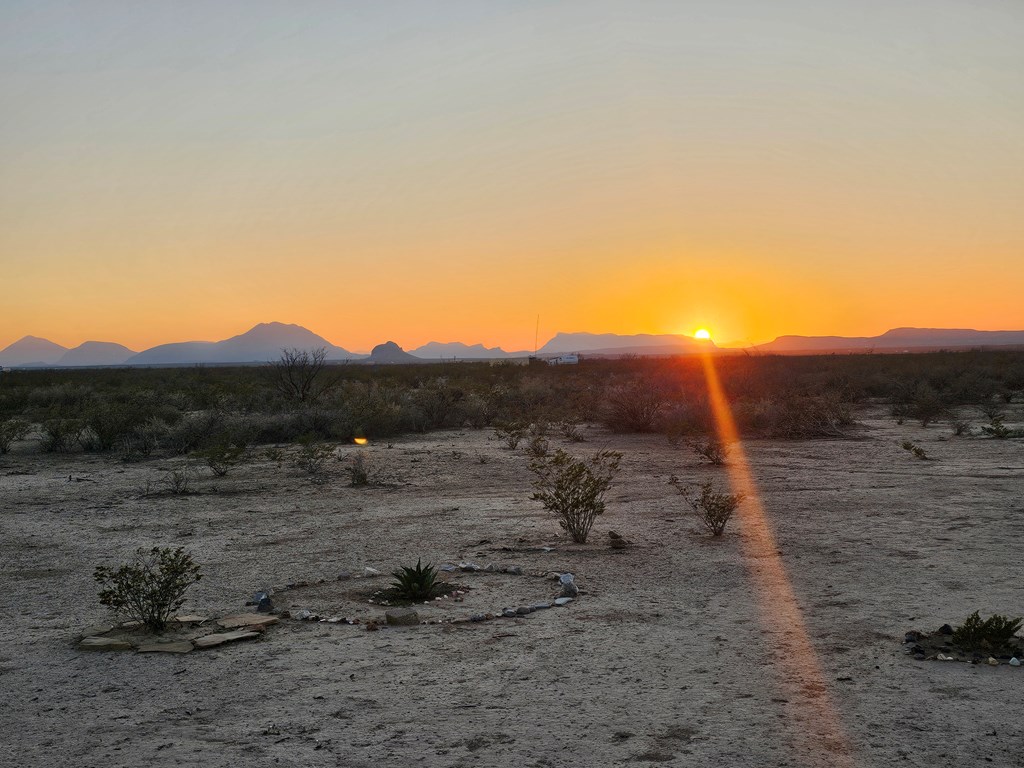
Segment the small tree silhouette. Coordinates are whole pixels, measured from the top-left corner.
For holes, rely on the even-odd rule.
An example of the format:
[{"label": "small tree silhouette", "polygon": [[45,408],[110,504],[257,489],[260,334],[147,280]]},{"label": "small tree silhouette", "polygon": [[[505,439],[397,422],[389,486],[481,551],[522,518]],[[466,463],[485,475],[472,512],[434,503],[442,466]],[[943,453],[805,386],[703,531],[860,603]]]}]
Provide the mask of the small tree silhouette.
[{"label": "small tree silhouette", "polygon": [[277,390],[287,398],[303,403],[314,402],[334,385],[336,380],[325,375],[327,349],[322,347],[314,350],[284,349],[279,359],[271,363],[272,380]]}]

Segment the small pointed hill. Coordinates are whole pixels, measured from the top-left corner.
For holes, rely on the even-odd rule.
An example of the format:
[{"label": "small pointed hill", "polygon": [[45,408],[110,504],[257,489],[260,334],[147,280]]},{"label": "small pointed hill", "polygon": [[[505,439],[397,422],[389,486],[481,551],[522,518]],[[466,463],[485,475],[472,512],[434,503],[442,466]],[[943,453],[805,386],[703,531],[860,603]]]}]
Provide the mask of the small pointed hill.
[{"label": "small pointed hill", "polygon": [[110,342],[88,341],[65,352],[56,363],[61,366],[111,366],[122,365],[137,352],[120,344]]},{"label": "small pointed hill", "polygon": [[423,359],[406,352],[396,343],[391,340],[373,347],[367,362],[374,363],[388,364],[399,363],[412,363],[423,362]]},{"label": "small pointed hill", "polygon": [[13,367],[38,365],[42,366],[53,365],[67,352],[67,348],[43,338],[27,335],[0,351],[0,365]]},{"label": "small pointed hill", "polygon": [[218,364],[233,363],[264,363],[278,359],[284,349],[314,350],[322,347],[327,350],[327,359],[333,361],[353,359],[362,357],[330,343],[320,336],[299,325],[271,322],[258,324],[245,333],[217,342],[194,341],[160,345],[141,352],[126,361],[131,365],[188,365],[202,363]]}]

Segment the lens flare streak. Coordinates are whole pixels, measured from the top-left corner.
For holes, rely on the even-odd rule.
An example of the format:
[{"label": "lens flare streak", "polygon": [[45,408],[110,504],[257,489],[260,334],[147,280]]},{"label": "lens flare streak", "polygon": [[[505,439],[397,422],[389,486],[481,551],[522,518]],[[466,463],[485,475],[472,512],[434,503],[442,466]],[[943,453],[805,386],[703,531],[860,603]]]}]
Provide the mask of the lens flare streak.
[{"label": "lens flare streak", "polygon": [[790,719],[795,724],[793,743],[801,764],[854,768],[853,750],[829,691],[819,659],[809,637],[800,606],[785,568],[748,462],[728,400],[723,390],[711,355],[703,355],[703,364],[709,398],[719,440],[732,446],[732,457],[728,466],[732,492],[745,494],[746,498],[738,510],[742,526],[742,543],[746,568],[755,588],[761,625],[772,646],[772,661],[780,678],[779,684],[785,690]]}]

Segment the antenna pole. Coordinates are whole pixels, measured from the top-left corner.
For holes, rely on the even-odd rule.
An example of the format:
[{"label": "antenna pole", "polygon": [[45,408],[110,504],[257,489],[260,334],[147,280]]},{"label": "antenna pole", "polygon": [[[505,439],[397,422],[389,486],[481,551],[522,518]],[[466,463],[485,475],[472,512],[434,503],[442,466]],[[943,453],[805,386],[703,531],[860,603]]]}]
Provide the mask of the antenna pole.
[{"label": "antenna pole", "polygon": [[539,328],[539,312],[536,319],[535,334],[535,343],[534,354],[536,355],[538,350]]}]

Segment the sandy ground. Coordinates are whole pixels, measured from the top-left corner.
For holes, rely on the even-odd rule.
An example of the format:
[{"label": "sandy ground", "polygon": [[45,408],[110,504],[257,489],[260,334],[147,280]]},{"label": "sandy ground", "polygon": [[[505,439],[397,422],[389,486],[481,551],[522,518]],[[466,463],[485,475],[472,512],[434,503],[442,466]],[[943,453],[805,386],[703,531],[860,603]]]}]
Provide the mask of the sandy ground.
[{"label": "sandy ground", "polygon": [[[25,443],[0,461],[0,765],[7,766],[607,766],[630,763],[690,766],[1024,766],[1023,668],[913,661],[902,653],[903,633],[960,621],[973,611],[1024,614],[1024,441],[951,437],[948,425],[895,425],[880,412],[864,412],[858,439],[790,442],[748,441],[745,447],[777,550],[757,557],[751,519],[735,520],[724,538],[713,541],[685,509],[667,478],[724,480],[727,470],[696,464],[694,455],[655,436],[617,436],[589,428],[586,443],[566,447],[580,453],[608,446],[624,452],[623,471],[588,545],[572,546],[530,494],[528,459],[483,431],[444,432],[366,448],[375,488],[349,488],[343,462],[333,462],[322,485],[292,467],[257,458],[221,479],[204,473],[193,496],[143,495],[172,460],[122,464],[109,457],[40,455]],[[523,566],[525,575],[457,574],[471,589],[466,603],[423,607],[423,618],[461,616],[550,598],[557,586],[539,573],[572,570],[584,592],[574,604],[515,619],[366,631],[361,626],[284,621],[253,641],[182,655],[83,652],[74,647],[78,630],[109,618],[95,597],[92,568],[124,561],[137,546],[186,545],[206,574],[185,609],[213,617],[241,611],[254,590],[306,580],[323,584],[277,593],[279,606],[370,618],[384,611],[356,598],[371,580],[337,581],[338,573],[372,566],[385,572],[416,560]],[[780,598],[757,586],[769,555],[785,568],[806,632],[770,619]],[[920,462],[899,447],[903,439],[915,440],[937,460]],[[623,552],[607,548],[609,528],[634,542]]]}]

